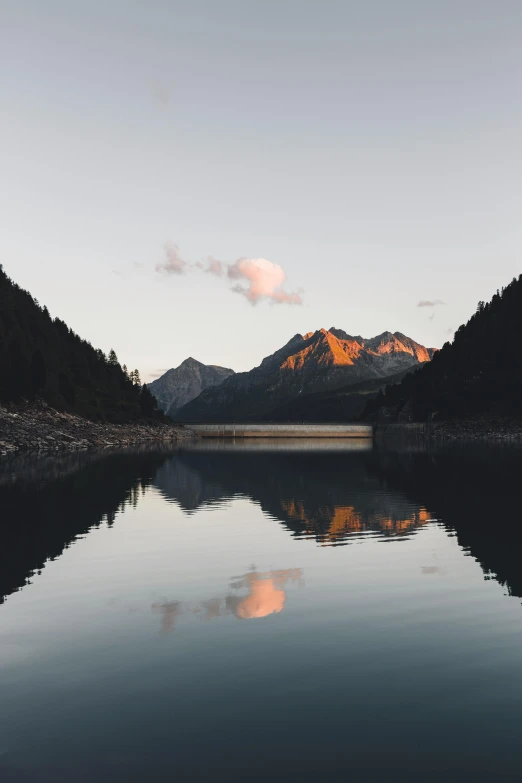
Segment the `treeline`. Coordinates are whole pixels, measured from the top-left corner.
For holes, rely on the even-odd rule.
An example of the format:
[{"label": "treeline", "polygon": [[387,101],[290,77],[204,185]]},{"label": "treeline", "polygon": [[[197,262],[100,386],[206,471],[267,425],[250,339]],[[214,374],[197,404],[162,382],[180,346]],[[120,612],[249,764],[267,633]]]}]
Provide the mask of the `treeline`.
[{"label": "treeline", "polygon": [[407,376],[400,384],[389,387],[368,403],[362,418],[376,418],[388,415],[407,418],[417,421],[487,415],[488,416],[522,418],[522,275],[495,294],[490,302],[479,302],[475,314],[456,332],[453,343],[446,343],[431,362],[415,373]]},{"label": "treeline", "polygon": [[157,410],[156,400],[145,385],[141,385],[138,370],[128,372],[125,366],[121,367],[114,350],[108,356],[74,333],[63,321],[51,317],[46,307],[42,307],[28,292],[22,289],[9,278],[0,264],[0,402],[16,402],[40,398],[56,409],[75,413],[90,419],[117,422],[129,421],[141,418],[164,418]]}]

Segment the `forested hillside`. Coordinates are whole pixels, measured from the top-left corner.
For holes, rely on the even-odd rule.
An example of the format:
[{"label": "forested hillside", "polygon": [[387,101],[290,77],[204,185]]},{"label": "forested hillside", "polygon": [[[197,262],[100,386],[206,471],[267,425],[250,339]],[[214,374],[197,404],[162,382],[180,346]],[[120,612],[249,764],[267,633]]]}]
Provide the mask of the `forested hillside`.
[{"label": "forested hillside", "polygon": [[467,323],[459,328],[452,343],[446,343],[431,361],[414,374],[406,376],[402,383],[389,387],[368,404],[364,417],[371,418],[388,413],[419,421],[476,416],[522,417],[522,275],[496,294],[489,303],[479,302],[476,312]]},{"label": "forested hillside", "polygon": [[155,400],[145,385],[141,386],[138,371],[128,373],[125,367],[121,367],[113,350],[108,357],[70,330],[63,321],[51,317],[46,307],[42,307],[32,296],[14,283],[0,265],[0,402],[13,402],[41,398],[54,408],[75,413],[93,419],[117,422],[158,416]]},{"label": "forested hillside", "polygon": [[387,378],[369,380],[330,391],[303,395],[269,412],[265,418],[266,422],[277,422],[344,423],[353,422],[360,418],[369,400],[375,397],[381,389],[385,389],[387,385],[399,382],[407,373],[419,371],[419,364]]}]

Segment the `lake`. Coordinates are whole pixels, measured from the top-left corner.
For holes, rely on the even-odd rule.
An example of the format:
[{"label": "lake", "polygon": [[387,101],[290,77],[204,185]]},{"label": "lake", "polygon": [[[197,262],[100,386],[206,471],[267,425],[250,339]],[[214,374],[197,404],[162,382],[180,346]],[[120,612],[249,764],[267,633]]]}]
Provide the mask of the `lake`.
[{"label": "lake", "polygon": [[25,457],[0,462],[0,781],[236,781],[519,780],[522,763],[522,625],[521,498],[522,450],[512,446],[489,446],[385,449],[365,441],[203,442],[177,450]]}]

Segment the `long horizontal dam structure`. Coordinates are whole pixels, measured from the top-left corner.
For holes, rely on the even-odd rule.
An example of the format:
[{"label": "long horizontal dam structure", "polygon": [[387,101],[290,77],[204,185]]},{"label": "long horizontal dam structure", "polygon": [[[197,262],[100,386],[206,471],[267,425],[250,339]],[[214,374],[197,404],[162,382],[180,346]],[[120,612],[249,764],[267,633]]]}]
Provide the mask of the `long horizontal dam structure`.
[{"label": "long horizontal dam structure", "polygon": [[202,438],[349,438],[373,438],[373,432],[372,425],[348,424],[241,424],[227,423],[225,424],[187,424],[186,426]]}]

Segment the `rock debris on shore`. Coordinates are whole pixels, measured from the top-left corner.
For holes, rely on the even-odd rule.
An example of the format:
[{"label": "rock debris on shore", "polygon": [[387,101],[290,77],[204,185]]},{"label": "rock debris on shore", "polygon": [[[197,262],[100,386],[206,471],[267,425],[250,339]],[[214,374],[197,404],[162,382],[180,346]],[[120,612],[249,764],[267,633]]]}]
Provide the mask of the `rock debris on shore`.
[{"label": "rock debris on shore", "polygon": [[518,441],[522,440],[522,422],[509,419],[499,418],[495,419],[487,418],[452,420],[435,424],[429,434],[432,438],[448,440],[497,440]]},{"label": "rock debris on shore", "polygon": [[104,422],[94,422],[72,414],[58,412],[42,402],[24,404],[0,406],[0,456],[19,451],[73,451],[94,448],[105,448],[127,446],[142,443],[186,441],[196,439],[196,435],[187,428],[180,425],[151,422],[132,422],[124,424],[115,424]]}]

